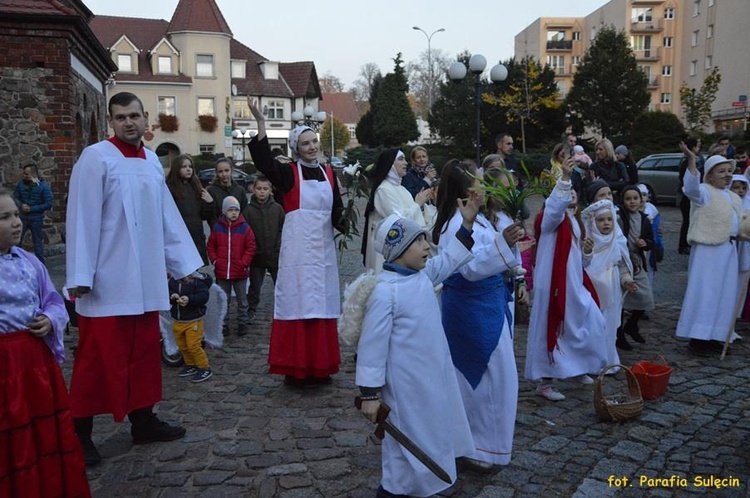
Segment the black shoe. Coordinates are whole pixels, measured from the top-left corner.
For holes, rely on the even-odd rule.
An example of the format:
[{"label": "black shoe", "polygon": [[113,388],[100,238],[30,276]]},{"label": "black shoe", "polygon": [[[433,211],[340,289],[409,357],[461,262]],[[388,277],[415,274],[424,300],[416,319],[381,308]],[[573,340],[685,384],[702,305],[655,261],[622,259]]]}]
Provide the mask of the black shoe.
[{"label": "black shoe", "polygon": [[[708,343],[707,347],[709,351],[716,353],[720,355],[723,351],[724,347],[724,343],[721,341],[717,341],[713,340]],[[730,353],[729,347],[727,347],[726,355],[729,355]]]},{"label": "black shoe", "polygon": [[173,426],[159,419],[153,412],[146,422],[138,425],[131,427],[131,433],[133,440],[133,444],[140,445],[155,442],[166,442],[176,440],[182,438],[186,433],[186,429],[179,426]]},{"label": "black shoe", "polygon": [[387,491],[381,486],[379,486],[376,492],[376,498],[409,498],[409,496],[407,495],[399,495],[391,493]]},{"label": "black shoe", "polygon": [[85,464],[88,467],[92,467],[97,465],[101,462],[102,458],[100,454],[95,446],[93,442],[90,438],[82,438],[78,437],[82,448]]},{"label": "black shoe", "polygon": [[678,253],[680,254],[689,255],[690,253],[690,248],[689,246],[687,247],[683,247],[678,249]]},{"label": "black shoe", "polygon": [[616,347],[625,351],[629,351],[633,350],[632,344],[631,346],[625,337],[624,333],[622,329],[618,329],[616,343]]},{"label": "black shoe", "polygon": [[709,357],[713,355],[709,341],[698,340],[696,339],[691,339],[688,345],[688,350],[692,353],[697,356],[704,357]]},{"label": "black shoe", "polygon": [[646,342],[644,337],[639,333],[639,328],[637,324],[630,324],[633,322],[627,322],[623,331],[633,338],[634,341],[638,343],[643,344]]},{"label": "black shoe", "polygon": [[222,329],[222,336],[226,337],[228,334],[228,326],[227,324],[223,324]]}]

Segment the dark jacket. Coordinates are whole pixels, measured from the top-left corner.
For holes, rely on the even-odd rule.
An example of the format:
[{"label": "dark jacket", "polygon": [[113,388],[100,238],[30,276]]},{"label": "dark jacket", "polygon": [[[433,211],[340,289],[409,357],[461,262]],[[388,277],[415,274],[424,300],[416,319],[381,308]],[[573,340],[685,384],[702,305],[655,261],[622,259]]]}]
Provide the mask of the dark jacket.
[{"label": "dark jacket", "polygon": [[[44,212],[52,208],[53,202],[53,196],[49,184],[42,179],[37,183],[27,183],[21,180],[16,186],[13,196],[19,208],[21,219],[33,221],[40,220],[44,218]],[[30,213],[25,213],[20,210],[22,204],[27,204],[30,208]]]},{"label": "dark jacket", "polygon": [[[633,247],[628,241],[628,247],[631,254],[631,259],[634,266],[640,266],[643,271],[647,269],[645,252],[652,250],[654,247],[654,234],[651,223],[646,215],[641,212],[641,232],[638,238],[643,239],[646,243],[646,247],[642,248]],[[629,215],[627,211],[624,207],[620,206],[619,211],[619,219],[623,234],[627,239],[630,228],[630,224]],[[633,259],[638,258],[638,260]]]},{"label": "dark jacket", "polygon": [[213,211],[209,224],[212,228],[222,213],[222,204],[225,198],[231,195],[237,199],[240,205],[240,211],[244,210],[248,202],[247,195],[244,188],[235,182],[233,181],[229,187],[225,187],[219,184],[218,179],[215,179],[206,189],[213,198]]},{"label": "dark jacket", "polygon": [[261,204],[253,196],[242,214],[254,233],[256,245],[255,255],[250,266],[277,269],[281,242],[281,237],[285,214],[283,208],[270,196],[265,203]]},{"label": "dark jacket", "polygon": [[[206,202],[197,197],[190,184],[182,183],[175,187],[169,189],[194,243],[205,264],[209,264],[206,249],[206,239],[203,224],[203,220],[209,221],[213,218],[214,208],[214,204]],[[179,189],[179,192],[174,190]]]},{"label": "dark jacket", "polygon": [[255,238],[250,225],[246,223],[242,215],[231,224],[223,214],[212,229],[208,242],[208,253],[210,261],[215,267],[215,275],[218,280],[230,280],[247,278],[249,274],[249,267],[255,253]]},{"label": "dark jacket", "polygon": [[613,194],[620,191],[629,184],[629,177],[626,166],[621,162],[604,159],[606,160],[594,162],[591,167],[596,177],[605,181],[609,186],[613,193]]},{"label": "dark jacket", "polygon": [[173,303],[170,310],[173,319],[181,321],[194,321],[203,317],[206,312],[206,305],[209,299],[209,290],[213,282],[212,278],[205,274],[201,273],[202,278],[193,278],[190,283],[184,284],[170,276],[168,284],[170,296],[175,293],[180,296],[188,296],[188,304],[184,307]]},{"label": "dark jacket", "polygon": [[422,190],[431,187],[430,183],[424,179],[424,175],[419,173],[412,167],[405,174],[401,181],[401,185],[409,191],[413,198]]}]

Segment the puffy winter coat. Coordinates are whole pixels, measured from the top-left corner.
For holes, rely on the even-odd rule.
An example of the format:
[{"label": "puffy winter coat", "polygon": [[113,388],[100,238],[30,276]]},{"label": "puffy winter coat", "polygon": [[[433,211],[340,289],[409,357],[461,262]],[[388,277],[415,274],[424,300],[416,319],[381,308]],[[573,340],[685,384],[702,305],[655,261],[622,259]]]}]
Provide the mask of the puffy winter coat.
[{"label": "puffy winter coat", "polygon": [[248,278],[249,273],[249,267],[255,253],[255,238],[251,228],[242,215],[236,220],[230,223],[226,217],[222,215],[212,229],[207,246],[209,258],[215,269],[215,275],[217,279],[224,280]]}]

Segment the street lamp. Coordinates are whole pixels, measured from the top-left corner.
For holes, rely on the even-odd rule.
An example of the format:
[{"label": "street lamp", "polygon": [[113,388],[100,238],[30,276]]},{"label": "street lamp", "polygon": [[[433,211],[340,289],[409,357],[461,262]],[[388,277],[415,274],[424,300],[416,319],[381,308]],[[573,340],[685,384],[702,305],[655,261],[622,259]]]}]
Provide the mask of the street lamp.
[{"label": "street lamp", "polygon": [[242,166],[244,170],[246,159],[246,140],[251,139],[255,133],[243,127],[238,129],[233,130],[232,135],[233,137],[241,140],[242,150]]},{"label": "street lamp", "polygon": [[429,80],[428,93],[428,110],[431,114],[432,103],[433,83],[434,83],[433,68],[431,61],[431,38],[437,33],[446,31],[442,28],[438,29],[429,34],[424,30],[417,26],[413,26],[412,30],[417,30],[422,32],[426,36],[428,43],[428,76]]},{"label": "street lamp", "polygon": [[[487,60],[483,55],[477,54],[473,54],[469,61],[469,69],[475,76],[475,88],[474,103],[476,112],[475,135],[476,163],[479,168],[481,157],[480,153],[481,145],[481,75],[484,71],[487,65]],[[455,83],[458,83],[466,77],[467,69],[465,65],[460,61],[456,61],[449,67],[448,72],[449,79]],[[508,74],[507,68],[501,64],[496,64],[490,71],[490,80],[494,83],[498,83],[505,80]]]}]

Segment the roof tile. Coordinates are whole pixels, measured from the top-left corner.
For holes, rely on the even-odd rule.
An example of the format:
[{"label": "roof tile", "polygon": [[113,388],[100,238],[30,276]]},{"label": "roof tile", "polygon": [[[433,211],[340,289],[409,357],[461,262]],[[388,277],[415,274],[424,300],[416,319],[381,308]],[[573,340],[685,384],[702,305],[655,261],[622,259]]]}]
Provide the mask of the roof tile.
[{"label": "roof tile", "polygon": [[320,110],[333,114],[335,118],[345,123],[350,124],[359,123],[360,115],[355,101],[354,96],[351,92],[342,92],[340,93],[323,93],[318,105]]},{"label": "roof tile", "polygon": [[224,17],[214,0],[180,0],[175,10],[168,29],[169,33],[188,31],[225,33],[232,36],[231,30]]}]

